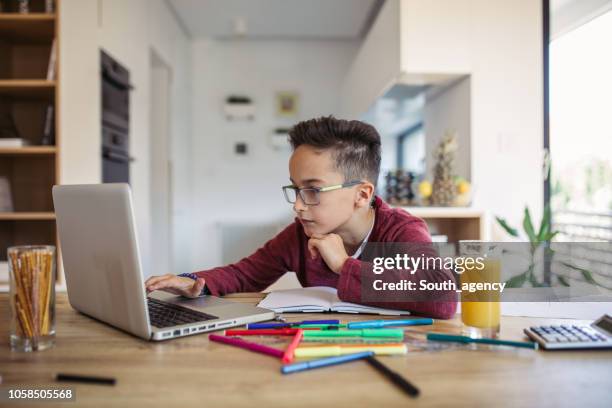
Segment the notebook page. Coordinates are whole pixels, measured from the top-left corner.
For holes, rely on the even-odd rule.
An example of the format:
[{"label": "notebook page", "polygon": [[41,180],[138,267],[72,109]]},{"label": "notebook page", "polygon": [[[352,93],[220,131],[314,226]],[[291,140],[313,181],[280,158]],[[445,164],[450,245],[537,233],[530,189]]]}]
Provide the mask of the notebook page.
[{"label": "notebook page", "polygon": [[300,311],[313,312],[327,311],[331,309],[331,304],[338,299],[336,293],[336,289],[329,287],[310,287],[306,288],[274,291],[268,294],[257,306],[280,312]]}]

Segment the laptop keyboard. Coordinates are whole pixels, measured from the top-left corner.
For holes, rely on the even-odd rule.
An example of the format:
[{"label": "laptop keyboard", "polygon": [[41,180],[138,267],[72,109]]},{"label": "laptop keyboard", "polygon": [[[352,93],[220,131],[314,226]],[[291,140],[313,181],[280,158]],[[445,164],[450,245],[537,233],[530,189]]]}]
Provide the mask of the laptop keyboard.
[{"label": "laptop keyboard", "polygon": [[148,298],[148,308],[151,325],[158,328],[164,328],[179,325],[200,322],[208,320],[217,319],[217,317],[191,309],[168,303],[160,301],[156,299]]}]

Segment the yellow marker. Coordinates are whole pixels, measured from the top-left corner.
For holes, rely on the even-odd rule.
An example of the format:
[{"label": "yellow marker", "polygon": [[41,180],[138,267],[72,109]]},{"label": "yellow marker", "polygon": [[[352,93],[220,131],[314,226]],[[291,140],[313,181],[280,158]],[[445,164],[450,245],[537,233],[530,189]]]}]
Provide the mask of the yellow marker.
[{"label": "yellow marker", "polygon": [[407,348],[405,343],[389,343],[387,344],[364,344],[356,345],[352,344],[348,345],[321,346],[305,347],[300,347],[295,350],[295,357],[315,357],[338,356],[361,352],[371,351],[375,353],[375,355],[398,355],[407,353]]}]

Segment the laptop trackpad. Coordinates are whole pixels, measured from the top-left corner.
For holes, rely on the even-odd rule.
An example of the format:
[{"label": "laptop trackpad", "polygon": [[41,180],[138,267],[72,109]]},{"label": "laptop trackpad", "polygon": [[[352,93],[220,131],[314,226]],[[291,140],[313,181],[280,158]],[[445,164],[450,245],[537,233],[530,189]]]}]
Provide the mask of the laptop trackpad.
[{"label": "laptop trackpad", "polygon": [[148,296],[156,299],[185,307],[196,309],[196,310],[204,308],[208,309],[214,307],[225,306],[234,304],[235,303],[218,297],[210,296],[205,296],[191,299],[161,291],[157,291],[150,294]]}]

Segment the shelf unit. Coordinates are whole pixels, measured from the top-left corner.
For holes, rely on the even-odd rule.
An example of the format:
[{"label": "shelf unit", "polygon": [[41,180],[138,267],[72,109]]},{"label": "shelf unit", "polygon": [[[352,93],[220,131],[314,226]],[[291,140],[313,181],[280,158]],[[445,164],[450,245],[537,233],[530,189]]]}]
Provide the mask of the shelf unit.
[{"label": "shelf unit", "polygon": [[460,240],[489,240],[489,229],[487,213],[485,211],[467,207],[396,207],[402,209],[417,217],[421,218],[427,223],[432,235],[446,235],[449,242],[456,242]]},{"label": "shelf unit", "polygon": [[[52,186],[59,183],[59,162],[61,146],[59,130],[59,96],[58,92],[60,75],[59,58],[59,24],[57,11],[61,0],[55,0],[55,13],[44,13],[44,0],[30,0],[30,14],[16,14],[17,4],[15,0],[3,1],[4,8],[0,15],[0,115],[12,118],[19,136],[27,141],[29,145],[22,147],[0,147],[0,176],[9,179],[14,212],[0,212],[0,290],[8,288],[7,247],[15,245],[42,244],[58,245],[55,217],[51,193]],[[54,145],[41,145],[48,106],[54,106]],[[47,72],[54,40],[55,44],[55,79],[47,80]],[[59,252],[57,286],[63,287]]]}]

